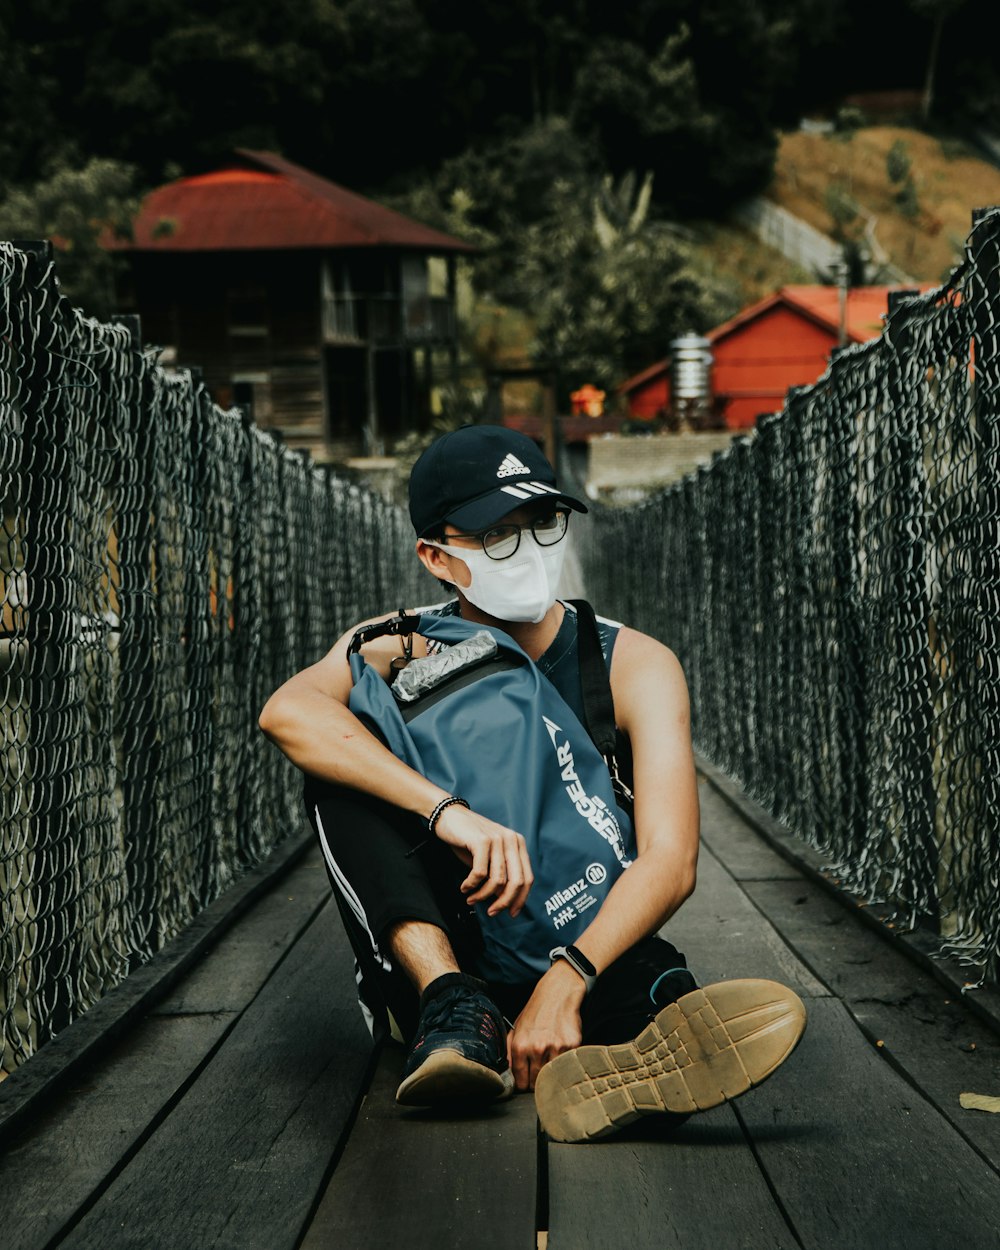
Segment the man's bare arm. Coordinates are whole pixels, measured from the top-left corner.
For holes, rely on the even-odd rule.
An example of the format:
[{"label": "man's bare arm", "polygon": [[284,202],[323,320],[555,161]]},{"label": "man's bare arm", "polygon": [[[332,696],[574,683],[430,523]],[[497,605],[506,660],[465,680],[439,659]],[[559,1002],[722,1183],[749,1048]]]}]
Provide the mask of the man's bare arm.
[{"label": "man's bare arm", "polygon": [[699,841],[699,804],[690,730],[690,709],[686,683],[680,665],[673,653],[657,641],[631,630],[622,630],[614,658],[622,667],[611,673],[618,725],[627,732],[633,749],[637,859],[618,880],[594,919],[577,943],[600,972],[639,940],[656,932],[690,895],[695,887]]},{"label": "man's bare arm", "polygon": [[[633,751],[636,800],[635,821],[638,855],[630,868],[618,878],[590,925],[575,942],[600,973],[638,941],[656,932],[694,890],[699,840],[698,794],[690,736],[690,713],[686,684],[677,658],[657,641],[623,628],[616,644],[611,674],[617,724],[628,733]],[[580,1009],[584,996],[584,983],[568,964],[559,960],[541,979],[518,1021],[510,1043],[511,1063],[519,1089],[531,1088],[541,1066],[557,1054],[580,1043]]]}]

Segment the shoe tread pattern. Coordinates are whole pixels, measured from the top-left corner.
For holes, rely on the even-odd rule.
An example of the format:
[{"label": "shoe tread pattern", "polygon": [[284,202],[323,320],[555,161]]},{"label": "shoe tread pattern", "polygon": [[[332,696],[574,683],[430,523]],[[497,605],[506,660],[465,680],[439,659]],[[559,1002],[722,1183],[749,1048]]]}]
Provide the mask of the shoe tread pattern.
[{"label": "shoe tread pattern", "polygon": [[603,1136],[645,1115],[668,1112],[681,1115],[706,1110],[743,1093],[762,1080],[785,1059],[799,1039],[805,1022],[804,1008],[794,992],[770,982],[746,980],[693,991],[662,1010],[635,1041],[613,1046],[585,1046],[556,1058],[540,1073],[535,1093],[543,1126],[552,1139],[564,1141],[588,1140]]}]

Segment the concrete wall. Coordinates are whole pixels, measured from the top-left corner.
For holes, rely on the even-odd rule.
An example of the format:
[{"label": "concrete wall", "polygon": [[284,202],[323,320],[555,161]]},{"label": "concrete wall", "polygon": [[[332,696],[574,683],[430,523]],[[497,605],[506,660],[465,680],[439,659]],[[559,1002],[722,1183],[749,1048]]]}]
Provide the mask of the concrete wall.
[{"label": "concrete wall", "polygon": [[701,465],[710,462],[714,452],[725,450],[740,431],[706,431],[627,436],[606,436],[592,440],[589,445],[587,480],[588,493],[606,502],[627,503],[681,478]]}]

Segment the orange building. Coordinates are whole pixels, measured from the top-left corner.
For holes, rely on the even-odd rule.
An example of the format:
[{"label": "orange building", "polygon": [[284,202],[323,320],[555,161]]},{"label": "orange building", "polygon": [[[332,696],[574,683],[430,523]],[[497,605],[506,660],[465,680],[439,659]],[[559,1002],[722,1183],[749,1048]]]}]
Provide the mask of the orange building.
[{"label": "orange building", "polygon": [[[840,290],[834,286],[789,285],[706,333],[713,352],[712,395],[713,423],[731,429],[751,428],[760,414],[780,410],[789,387],[814,383],[826,369],[830,352],[840,341]],[[667,358],[632,377],[619,387],[634,418],[651,420],[666,414],[670,407],[670,362]],[[871,287],[853,288],[846,293],[846,342],[861,343],[880,335],[889,291],[909,288]]]}]

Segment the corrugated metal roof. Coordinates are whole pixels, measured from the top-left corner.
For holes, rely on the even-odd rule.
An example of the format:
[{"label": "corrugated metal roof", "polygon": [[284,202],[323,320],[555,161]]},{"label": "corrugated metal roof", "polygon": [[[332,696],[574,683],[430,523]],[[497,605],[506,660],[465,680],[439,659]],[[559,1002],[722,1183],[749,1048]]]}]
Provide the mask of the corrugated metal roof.
[{"label": "corrugated metal roof", "polygon": [[472,246],[345,189],[271,153],[239,149],[240,164],[213,173],[182,179],[159,188],[146,196],[133,227],[133,241],[109,245],[122,250],[163,252],[313,248],[402,247],[434,252],[474,252]]},{"label": "corrugated metal roof", "polygon": [[[846,327],[848,339],[857,343],[865,342],[881,334],[883,327],[883,316],[887,312],[889,292],[901,288],[888,286],[867,286],[848,289],[846,304]],[[781,293],[788,302],[812,313],[815,318],[835,333],[839,332],[839,291],[837,287],[816,285],[790,285],[782,288]],[[924,291],[932,289],[932,284],[921,284],[919,290]]]}]

